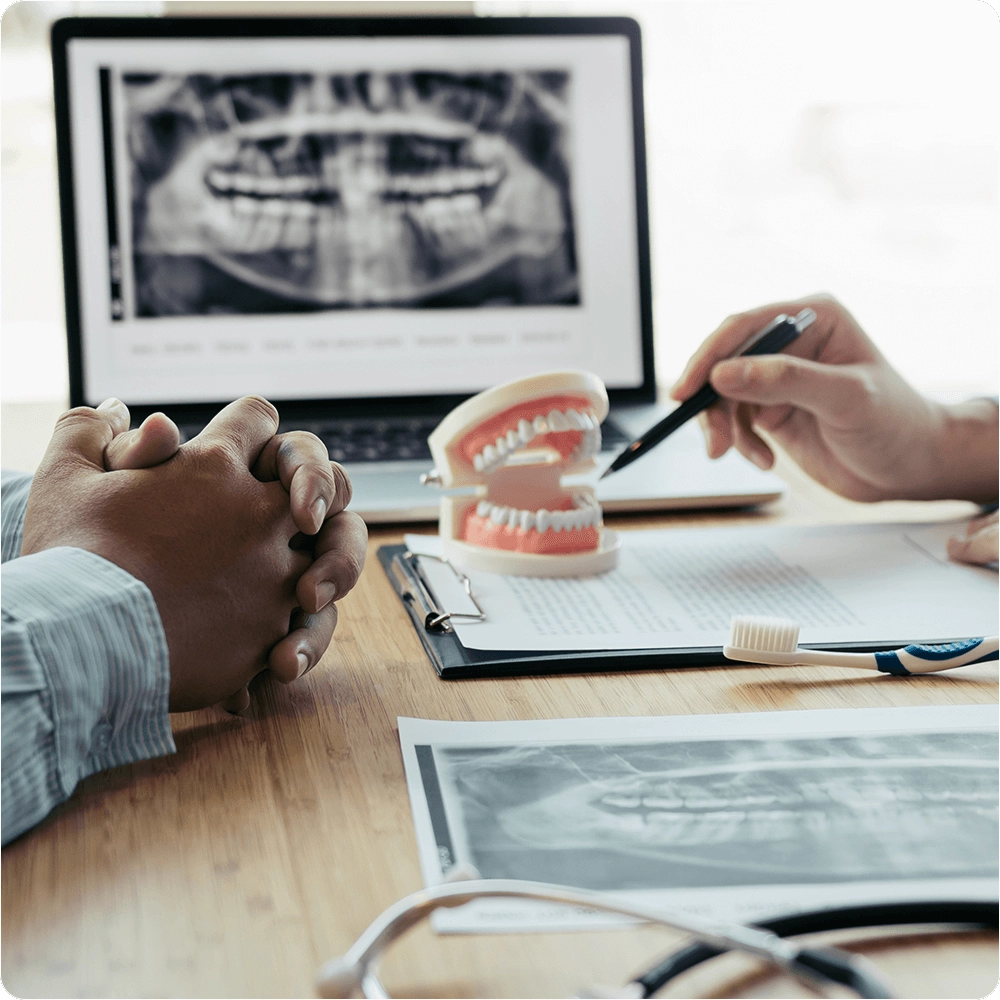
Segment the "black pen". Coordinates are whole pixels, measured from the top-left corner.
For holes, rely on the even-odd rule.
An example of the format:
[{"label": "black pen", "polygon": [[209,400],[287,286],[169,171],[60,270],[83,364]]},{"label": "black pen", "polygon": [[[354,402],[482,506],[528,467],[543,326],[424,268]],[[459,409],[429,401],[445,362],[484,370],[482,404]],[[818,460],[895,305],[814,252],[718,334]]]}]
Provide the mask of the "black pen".
[{"label": "black pen", "polygon": [[[712,387],[710,383],[706,383],[703,387],[659,422],[627,446],[603,473],[601,479],[625,467],[644,455],[689,420],[719,400],[719,395]],[[777,353],[798,337],[817,318],[812,308],[805,308],[793,318],[783,314],[779,315],[761,331],[755,335],[737,356],[757,356]]]}]

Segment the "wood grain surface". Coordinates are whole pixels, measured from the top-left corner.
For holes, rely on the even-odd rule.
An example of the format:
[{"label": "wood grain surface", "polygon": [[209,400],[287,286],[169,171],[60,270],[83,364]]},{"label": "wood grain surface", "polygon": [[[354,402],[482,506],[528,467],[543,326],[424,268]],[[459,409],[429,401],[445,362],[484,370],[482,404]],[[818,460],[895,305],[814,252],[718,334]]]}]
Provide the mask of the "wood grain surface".
[{"label": "wood grain surface", "polygon": [[[263,677],[254,684],[252,708],[240,719],[212,709],[173,717],[177,754],[95,775],[41,825],[4,849],[2,857],[2,980],[8,992],[18,997],[137,996],[312,997],[315,972],[325,959],[343,952],[385,906],[422,885],[395,724],[398,715],[460,720],[494,720],[615,715],[646,715],[997,702],[997,665],[908,679],[815,668],[742,667],[443,682],[437,678],[374,556],[376,546],[400,539],[400,530],[373,530],[368,565],[357,589],[342,602],[338,634],[322,663],[303,680],[285,688]],[[587,983],[621,984],[681,939],[662,930],[438,938],[423,927],[404,940],[386,960],[386,984],[402,996],[568,996]],[[858,948],[877,962],[903,997],[981,997],[997,986],[997,937],[978,935],[853,935]],[[923,520],[967,516],[973,509],[966,504],[854,504],[839,500],[784,465],[790,496],[762,511],[613,519],[618,529],[665,525]],[[802,996],[802,987],[729,956],[678,981],[672,996]]]}]

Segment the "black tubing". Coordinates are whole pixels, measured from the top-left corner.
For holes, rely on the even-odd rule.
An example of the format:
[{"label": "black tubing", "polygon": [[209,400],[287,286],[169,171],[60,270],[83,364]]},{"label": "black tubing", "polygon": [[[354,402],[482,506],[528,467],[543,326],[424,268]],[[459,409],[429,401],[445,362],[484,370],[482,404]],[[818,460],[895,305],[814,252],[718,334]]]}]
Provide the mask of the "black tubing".
[{"label": "black tubing", "polygon": [[[780,937],[864,927],[942,923],[964,925],[971,928],[997,929],[1000,906],[997,901],[932,901],[928,902],[894,903],[821,910],[791,915],[756,923],[755,927],[770,931]],[[661,962],[634,980],[643,987],[643,997],[652,997],[670,981],[689,969],[721,954],[723,950],[696,942],[667,956]],[[884,985],[873,981],[862,970],[852,967],[851,975],[858,979],[857,986],[830,975],[832,979],[850,987],[864,997],[889,996]],[[829,953],[846,954],[832,949],[806,949],[803,954],[813,956],[822,953],[829,962]]]}]

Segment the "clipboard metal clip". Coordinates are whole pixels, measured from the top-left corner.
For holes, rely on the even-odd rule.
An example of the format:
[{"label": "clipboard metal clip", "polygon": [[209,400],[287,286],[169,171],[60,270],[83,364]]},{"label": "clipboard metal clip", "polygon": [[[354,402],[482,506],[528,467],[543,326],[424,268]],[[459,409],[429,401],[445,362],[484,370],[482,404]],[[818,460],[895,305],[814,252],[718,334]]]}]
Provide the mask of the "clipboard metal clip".
[{"label": "clipboard metal clip", "polygon": [[[451,619],[460,619],[472,621],[485,621],[486,614],[473,593],[470,579],[447,559],[439,556],[407,552],[393,557],[392,566],[404,601],[419,608],[425,629],[434,632],[452,632]],[[476,609],[475,613],[445,610],[441,607],[419,565],[419,559],[427,558],[449,567]]]}]

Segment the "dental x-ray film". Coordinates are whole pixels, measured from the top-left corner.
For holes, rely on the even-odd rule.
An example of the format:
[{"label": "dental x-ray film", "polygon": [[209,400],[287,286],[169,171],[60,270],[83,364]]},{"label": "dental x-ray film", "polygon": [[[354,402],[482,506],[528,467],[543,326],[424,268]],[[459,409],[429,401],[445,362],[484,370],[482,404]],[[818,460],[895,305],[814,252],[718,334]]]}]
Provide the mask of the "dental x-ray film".
[{"label": "dental x-ray film", "polygon": [[138,316],[278,312],[383,306],[426,308],[571,304],[579,303],[571,190],[572,161],[568,134],[573,81],[566,70],[453,72],[439,65],[405,72],[126,73],[122,76],[129,166],[135,309]]},{"label": "dental x-ray film", "polygon": [[[967,706],[957,709],[772,713],[768,715],[479,724],[399,720],[419,840],[431,837],[434,849],[422,851],[428,883],[441,880],[457,864],[471,865],[484,878],[515,878],[632,894],[638,899],[747,919],[822,906],[982,893],[997,893],[998,780],[995,708]],[[551,907],[481,902],[459,919],[441,917],[446,930],[511,929],[579,922]]]}]

